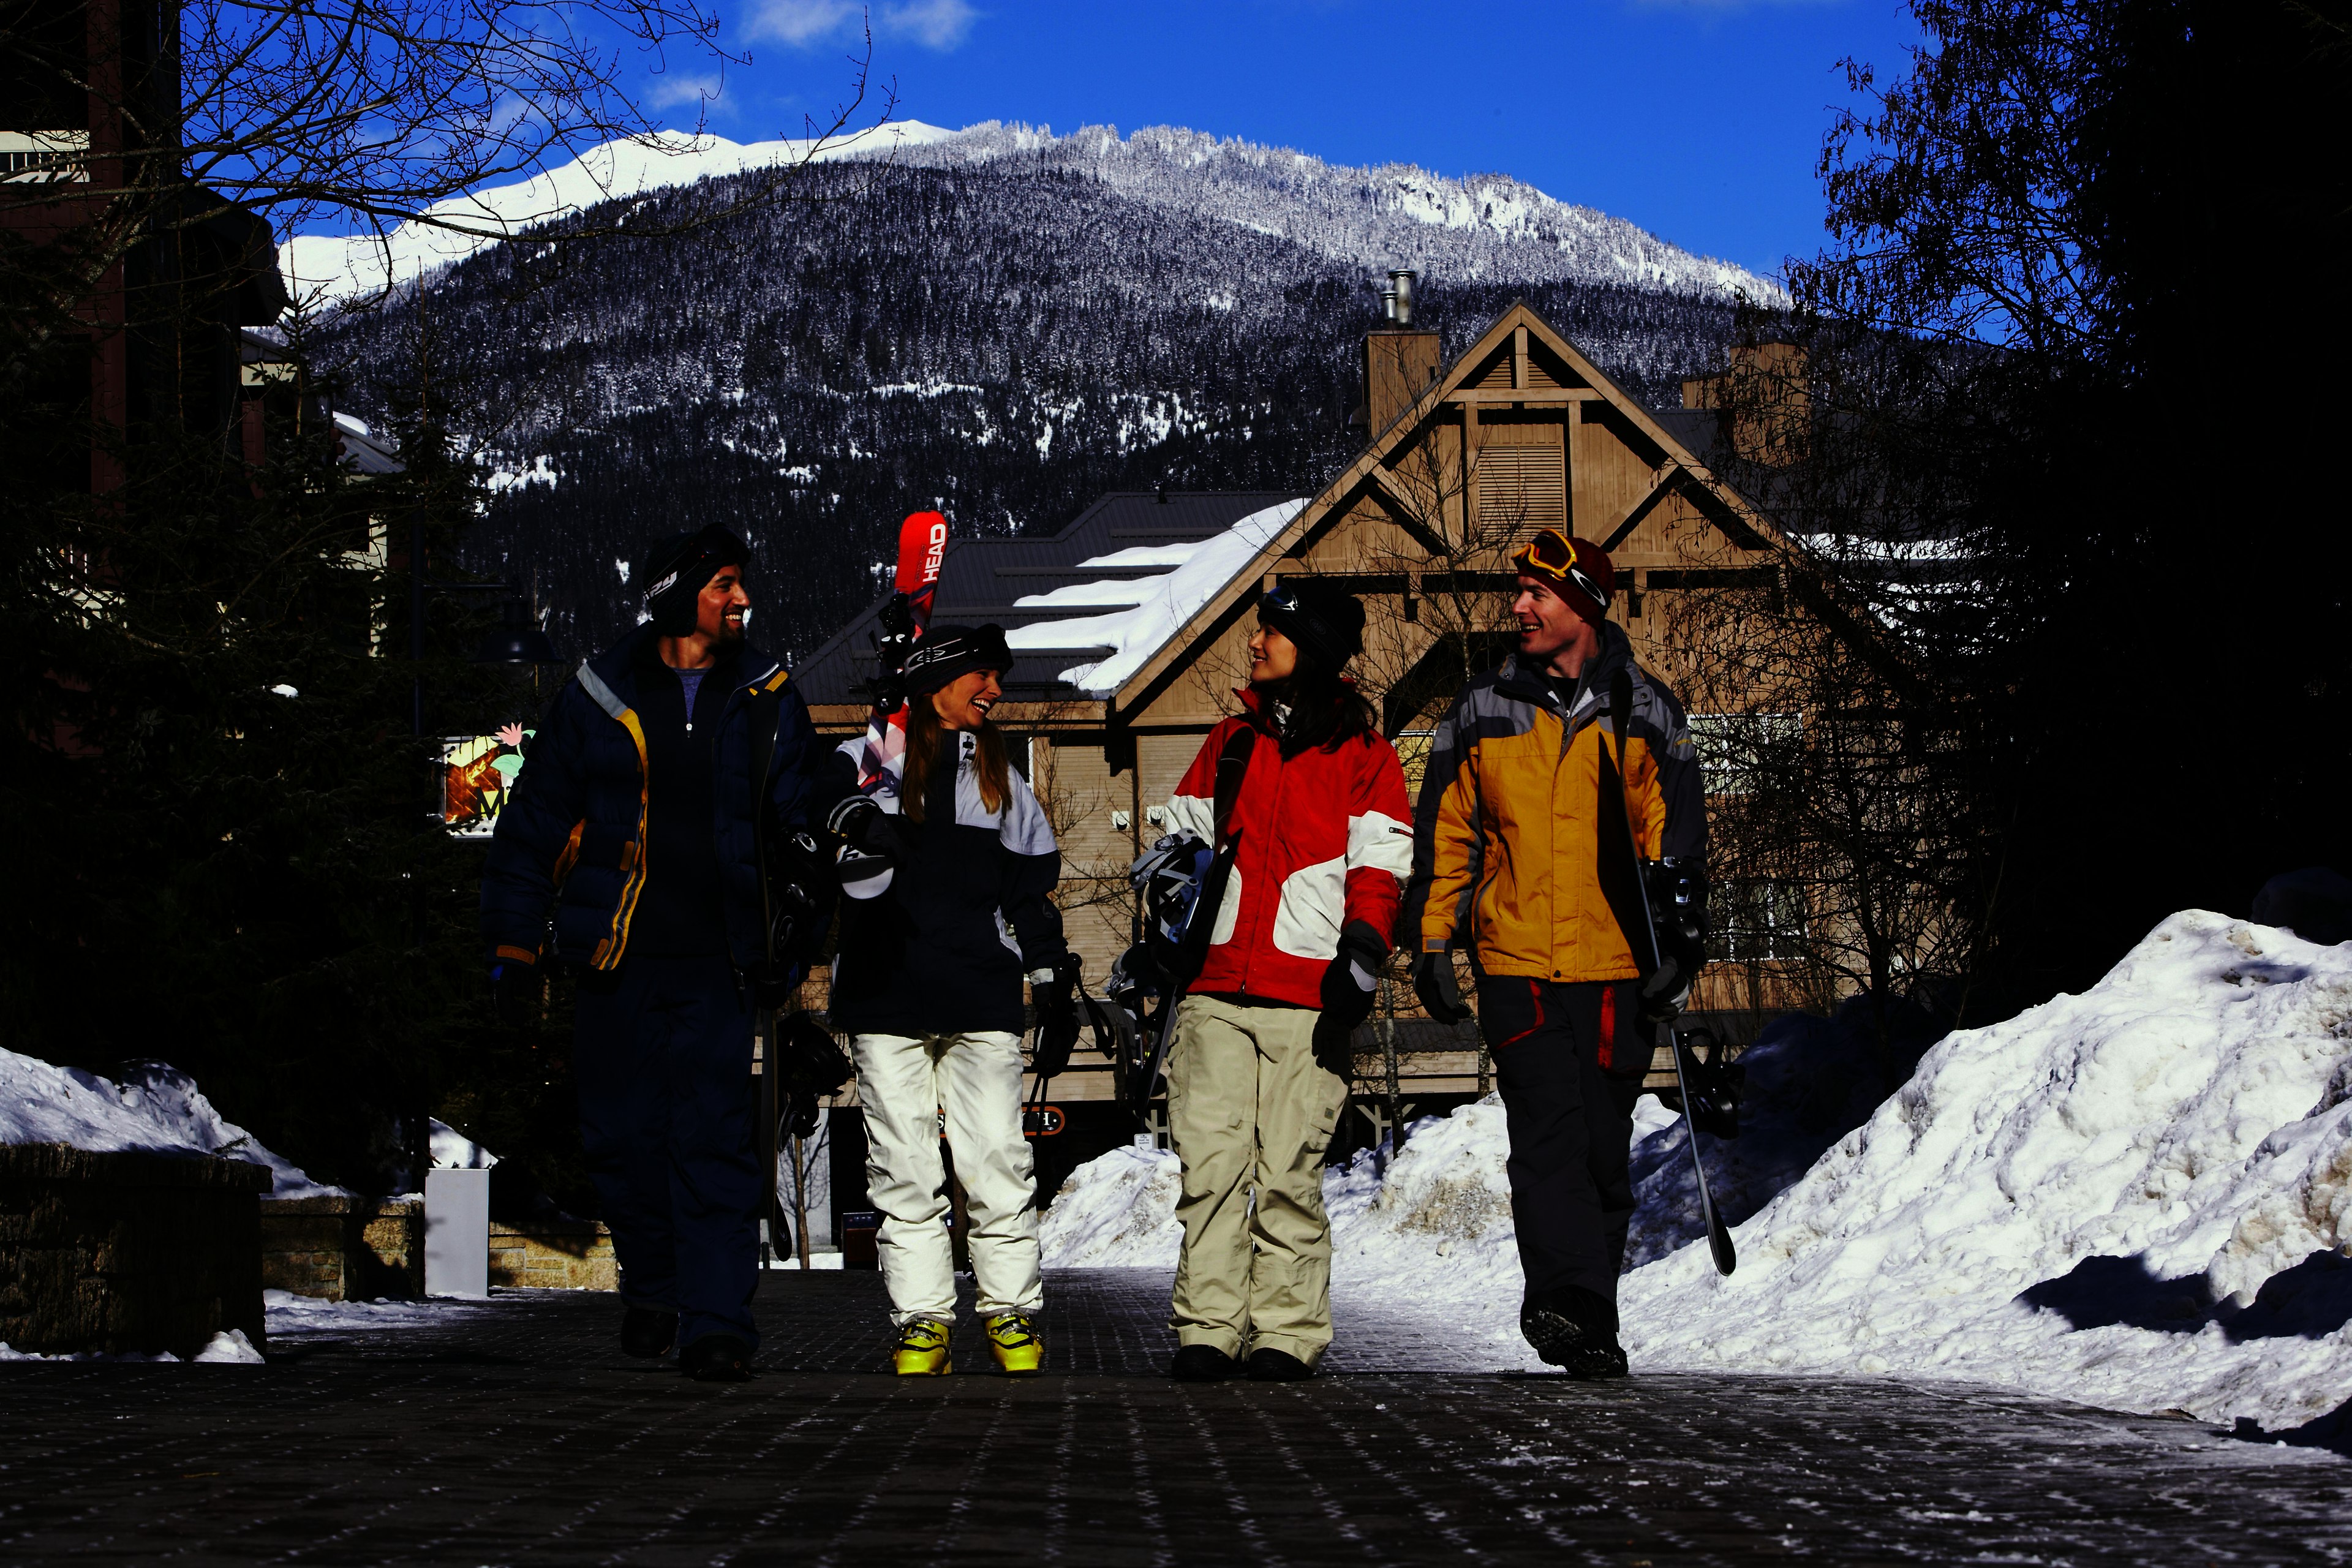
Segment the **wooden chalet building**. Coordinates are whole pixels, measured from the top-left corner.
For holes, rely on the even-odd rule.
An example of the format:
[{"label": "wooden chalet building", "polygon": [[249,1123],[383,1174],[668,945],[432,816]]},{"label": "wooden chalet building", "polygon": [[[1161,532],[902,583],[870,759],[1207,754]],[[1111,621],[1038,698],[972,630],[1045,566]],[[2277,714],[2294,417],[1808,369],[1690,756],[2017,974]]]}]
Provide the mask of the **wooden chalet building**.
[{"label": "wooden chalet building", "polygon": [[[1124,868],[1161,832],[1160,808],[1212,726],[1234,706],[1258,592],[1278,576],[1313,574],[1360,595],[1368,608],[1367,650],[1357,668],[1416,785],[1423,743],[1465,676],[1510,647],[1508,555],[1533,529],[1554,525],[1603,543],[1616,563],[1622,590],[1612,616],[1629,632],[1640,659],[1679,687],[1691,661],[1692,610],[1715,590],[1775,574],[1795,547],[1706,461],[1717,434],[1708,381],[1687,384],[1683,410],[1654,411],[1619,387],[1571,342],[1523,303],[1506,311],[1450,364],[1441,363],[1438,334],[1398,327],[1370,332],[1364,344],[1368,445],[1317,494],[1118,492],[1104,496],[1056,536],[952,540],[944,562],[935,621],[1004,625],[1019,662],[994,719],[1027,744],[1013,748],[1045,802],[1065,849],[1065,918],[1092,989],[1134,936]],[[877,602],[795,670],[821,732],[845,739],[865,724]],[[1471,1030],[1453,1035],[1417,1016],[1409,987],[1398,985],[1391,1035],[1406,1053],[1406,1087],[1421,1094],[1481,1091],[1489,1080]],[[1085,1051],[1071,1079],[1056,1081],[1057,1100],[1108,1096],[1108,1073],[1089,1083]],[[1720,978],[1700,1006],[1746,1005]],[[1738,693],[1713,699],[1738,712]]]}]

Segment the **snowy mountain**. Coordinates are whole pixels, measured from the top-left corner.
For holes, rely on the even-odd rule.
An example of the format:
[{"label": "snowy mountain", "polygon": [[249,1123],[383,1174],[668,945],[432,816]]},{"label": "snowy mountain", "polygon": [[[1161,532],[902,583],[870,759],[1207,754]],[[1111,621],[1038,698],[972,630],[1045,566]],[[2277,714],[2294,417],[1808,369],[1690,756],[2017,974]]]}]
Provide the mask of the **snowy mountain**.
[{"label": "snowy mountain", "polygon": [[909,164],[977,167],[1015,162],[1085,174],[1130,196],[1292,241],[1333,259],[1366,267],[1402,267],[1458,280],[1580,281],[1621,284],[1777,304],[1787,298],[1779,285],[1734,264],[1692,255],[1622,219],[1556,199],[1519,180],[1489,173],[1450,179],[1412,164],[1335,165],[1304,153],[1174,127],[1150,127],[1122,139],[1114,126],[1090,126],[1059,138],[1047,129],[988,122],[909,145],[899,160]]},{"label": "snowy mountain", "polygon": [[1786,297],[1778,284],[1731,263],[1694,256],[1623,220],[1559,200],[1507,175],[1483,174],[1451,179],[1411,164],[1339,166],[1304,153],[1174,127],[1148,127],[1122,139],[1114,126],[1089,126],[1058,138],[1047,128],[988,121],[955,131],[907,120],[819,144],[798,139],[746,143],[676,132],[604,143],[551,173],[442,203],[384,237],[296,237],[281,249],[281,264],[298,297],[333,300],[383,291],[539,225],[574,216],[601,203],[799,162],[884,161],[902,166],[1047,169],[1083,174],[1134,198],[1289,240],[1333,259],[1366,267],[1403,267],[1462,280],[1600,281],[1780,304]]},{"label": "snowy mountain", "polygon": [[[351,415],[397,431],[419,385],[431,384],[487,467],[492,494],[468,549],[474,565],[534,584],[561,650],[587,655],[635,623],[638,589],[625,568],[656,535],[720,521],[751,541],[761,578],[761,637],[781,654],[810,651],[868,601],[902,515],[937,506],[961,533],[1058,529],[1105,489],[1230,489],[1311,495],[1360,447],[1360,347],[1390,266],[1421,269],[1418,319],[1456,352],[1515,299],[1524,298],[1639,396],[1671,404],[1680,376],[1719,367],[1738,291],[1761,281],[1500,177],[1453,182],[1406,168],[1356,170],[1181,131],[1067,135],[990,125],[952,133],[910,125],[890,151],[831,158],[793,174],[782,201],[764,188],[786,143],[616,149],[533,183],[467,198],[478,227],[521,234],[504,242],[405,229],[382,249],[298,239],[287,261],[305,287],[360,288],[392,272],[421,283],[373,308],[330,314],[310,349]],[[551,246],[525,228],[548,213],[590,232],[620,217],[680,237]]]}]

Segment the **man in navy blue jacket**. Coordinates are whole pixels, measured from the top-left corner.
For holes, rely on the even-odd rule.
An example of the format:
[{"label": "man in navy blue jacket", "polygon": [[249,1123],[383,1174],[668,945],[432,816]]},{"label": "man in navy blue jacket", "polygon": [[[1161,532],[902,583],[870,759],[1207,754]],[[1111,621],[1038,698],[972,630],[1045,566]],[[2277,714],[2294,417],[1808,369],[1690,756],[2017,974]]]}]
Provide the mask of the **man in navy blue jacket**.
[{"label": "man in navy blue jacket", "polygon": [[754,984],[770,979],[763,846],[819,819],[818,747],[804,703],[779,663],[746,644],[745,544],[717,525],[665,542],[646,563],[649,620],[581,670],[554,700],[495,831],[482,882],[482,911],[494,988],[508,994],[533,982],[544,952],[578,971],[575,1061],[585,1154],[620,1265],[625,1350],[658,1357],[677,1342],[682,1369],[704,1382],[746,1379],[758,1338],[750,1311],[763,1185],[749,1096]]}]

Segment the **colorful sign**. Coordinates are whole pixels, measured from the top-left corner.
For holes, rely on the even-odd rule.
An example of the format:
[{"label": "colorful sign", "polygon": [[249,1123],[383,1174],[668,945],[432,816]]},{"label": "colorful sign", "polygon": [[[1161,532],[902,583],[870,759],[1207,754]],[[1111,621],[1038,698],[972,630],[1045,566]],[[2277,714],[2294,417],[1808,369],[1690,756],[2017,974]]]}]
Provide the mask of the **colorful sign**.
[{"label": "colorful sign", "polygon": [[441,751],[442,813],[446,827],[456,837],[487,838],[494,833],[499,815],[524,763],[527,744],[535,733],[518,723],[505,726],[489,736],[452,738],[445,741]]}]

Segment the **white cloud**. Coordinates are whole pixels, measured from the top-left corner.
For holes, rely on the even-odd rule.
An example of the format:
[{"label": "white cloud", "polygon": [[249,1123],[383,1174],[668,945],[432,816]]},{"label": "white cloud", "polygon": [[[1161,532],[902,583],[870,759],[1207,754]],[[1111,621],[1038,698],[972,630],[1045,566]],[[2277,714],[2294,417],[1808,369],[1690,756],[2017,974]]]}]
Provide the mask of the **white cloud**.
[{"label": "white cloud", "polygon": [[966,0],[908,0],[904,4],[888,5],[882,14],[887,32],[905,36],[930,49],[950,52],[961,44],[981,14]]},{"label": "white cloud", "polygon": [[[744,27],[748,37],[771,39],[799,48],[851,38],[868,12],[857,0],[754,0]],[[904,39],[936,51],[950,51],[960,46],[982,14],[969,0],[903,0],[883,5],[872,17],[877,37]]]},{"label": "white cloud", "polygon": [[797,47],[810,46],[838,31],[859,16],[862,7],[849,0],[756,0],[744,28],[747,34],[753,38],[772,38]]},{"label": "white cloud", "polygon": [[652,106],[662,109],[716,102],[721,95],[724,81],[718,74],[702,75],[663,75],[656,78],[648,94]]}]

